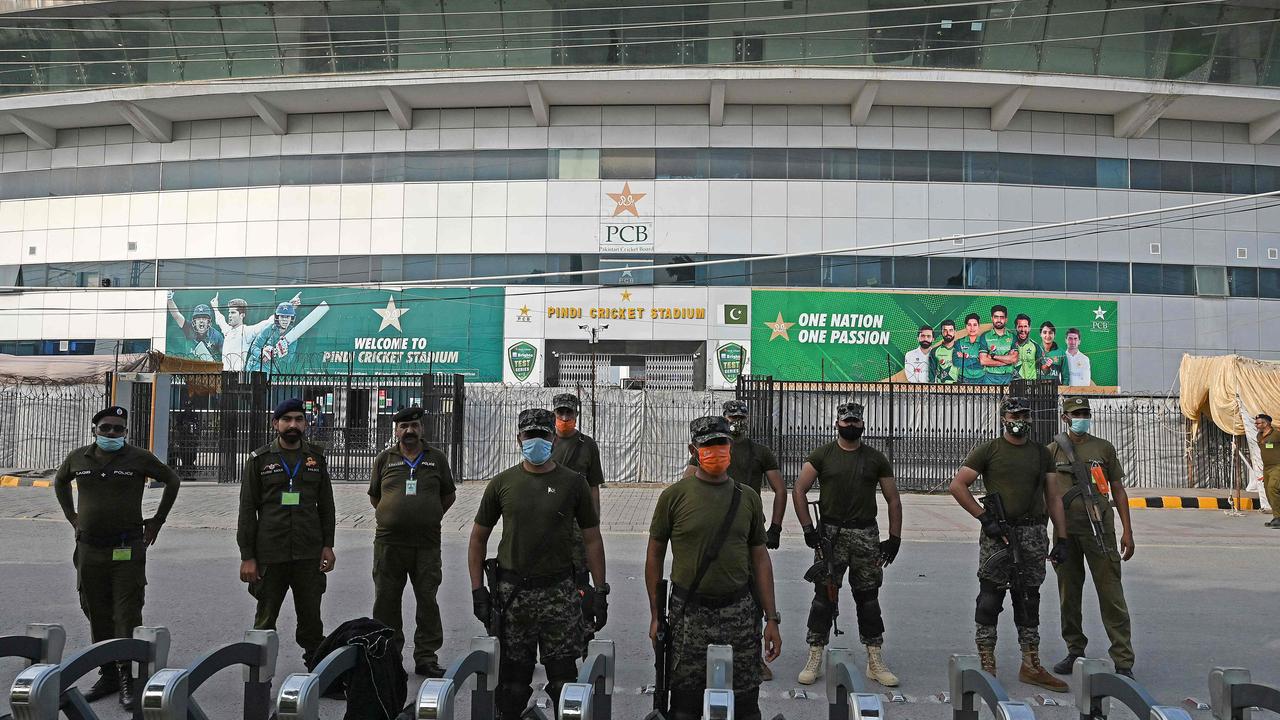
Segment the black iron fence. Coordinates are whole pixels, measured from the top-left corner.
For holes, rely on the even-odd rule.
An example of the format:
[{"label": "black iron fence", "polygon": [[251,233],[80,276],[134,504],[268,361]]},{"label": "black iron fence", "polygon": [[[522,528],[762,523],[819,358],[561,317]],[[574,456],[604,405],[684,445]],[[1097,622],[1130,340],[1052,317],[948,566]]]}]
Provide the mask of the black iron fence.
[{"label": "black iron fence", "polygon": [[0,384],[0,460],[0,468],[27,471],[50,471],[59,467],[69,452],[92,441],[90,417],[105,406],[110,396],[108,389],[99,383],[64,384],[54,383],[28,383]]}]

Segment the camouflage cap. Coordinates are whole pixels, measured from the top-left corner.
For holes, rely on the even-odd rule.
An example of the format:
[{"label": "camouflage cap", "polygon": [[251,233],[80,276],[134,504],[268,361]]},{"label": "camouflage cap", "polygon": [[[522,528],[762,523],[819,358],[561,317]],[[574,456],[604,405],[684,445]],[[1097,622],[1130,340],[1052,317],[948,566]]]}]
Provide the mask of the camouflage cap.
[{"label": "camouflage cap", "polygon": [[726,417],[736,417],[749,415],[747,402],[736,400],[725,401],[722,407],[722,414]]},{"label": "camouflage cap", "polygon": [[554,432],[555,418],[551,411],[541,408],[530,408],[520,412],[518,418],[518,432],[535,431],[550,433]]},{"label": "camouflage cap", "polygon": [[1072,396],[1066,398],[1063,403],[1063,412],[1067,414],[1080,410],[1090,410],[1089,399],[1079,396]]},{"label": "camouflage cap", "polygon": [[1030,406],[1028,402],[1025,398],[1018,396],[1012,396],[1007,398],[1002,402],[1001,409],[1002,414],[1007,414],[1011,413],[1015,414],[1026,413],[1030,413]]},{"label": "camouflage cap", "polygon": [[864,408],[862,404],[851,402],[839,405],[837,409],[837,420],[862,420],[864,417]]},{"label": "camouflage cap", "polygon": [[567,409],[579,412],[581,405],[580,399],[575,394],[569,393],[562,393],[554,396],[553,401],[552,408],[557,411],[563,409]]},{"label": "camouflage cap", "polygon": [[718,439],[732,439],[728,421],[723,416],[704,416],[696,419],[690,423],[691,441],[694,445],[701,446]]}]

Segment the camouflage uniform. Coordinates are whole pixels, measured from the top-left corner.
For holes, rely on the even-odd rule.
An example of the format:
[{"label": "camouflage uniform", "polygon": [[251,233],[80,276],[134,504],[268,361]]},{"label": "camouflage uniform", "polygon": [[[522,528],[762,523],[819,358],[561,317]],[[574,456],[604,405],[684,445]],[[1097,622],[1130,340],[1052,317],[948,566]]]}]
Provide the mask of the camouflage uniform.
[{"label": "camouflage uniform", "polygon": [[560,582],[547,587],[529,588],[517,592],[514,583],[504,580],[499,582],[494,601],[496,607],[505,609],[499,636],[503,663],[526,665],[531,668],[537,662],[540,652],[543,665],[559,660],[572,661],[581,655],[584,649],[585,626],[579,597],[573,580],[567,577]]},{"label": "camouflage uniform", "polygon": [[[879,589],[883,580],[883,569],[880,565],[879,532],[877,524],[867,528],[841,528],[826,524],[824,531],[833,548],[836,577],[837,586],[848,569],[850,589],[854,594]],[[877,625],[873,622],[866,625],[859,621],[860,641],[865,645],[883,646],[883,622]],[[828,644],[830,628],[830,621],[820,632],[811,627],[807,630],[806,641],[810,646],[824,646]],[[872,635],[865,634],[870,624]],[[819,560],[815,550],[815,563]]]},{"label": "camouflage uniform", "polygon": [[[1035,608],[1027,608],[1016,597],[1012,603],[1020,648],[1038,647],[1040,640],[1038,625],[1039,589],[1047,576],[1045,564],[1050,547],[1046,527],[1043,523],[1028,525],[1017,525],[1009,528],[1018,541],[1024,568],[1024,582],[1027,588],[1035,591]],[[979,558],[978,579],[987,581],[1012,592],[1012,580],[1013,564],[1012,553],[997,539],[981,534],[979,541]],[[976,639],[978,646],[995,648],[997,640],[997,627],[976,622]]]},{"label": "camouflage uniform", "polygon": [[706,686],[707,646],[711,644],[727,644],[732,646],[735,659],[744,659],[733,663],[733,685],[734,689],[757,688],[761,682],[761,663],[749,661],[760,654],[759,625],[761,610],[749,594],[723,607],[712,609],[674,597],[670,601],[669,615],[672,620],[672,657],[669,684],[672,691],[692,691],[700,694]]}]

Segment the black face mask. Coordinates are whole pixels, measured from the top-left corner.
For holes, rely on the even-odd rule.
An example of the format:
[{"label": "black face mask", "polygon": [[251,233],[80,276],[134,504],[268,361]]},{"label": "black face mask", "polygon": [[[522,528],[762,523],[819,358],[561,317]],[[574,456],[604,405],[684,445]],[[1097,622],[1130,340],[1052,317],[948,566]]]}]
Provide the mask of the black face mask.
[{"label": "black face mask", "polygon": [[837,426],[839,436],[847,441],[852,442],[858,441],[863,434],[865,428],[854,426]]},{"label": "black face mask", "polygon": [[1029,433],[1030,427],[1029,422],[1022,420],[1018,420],[1004,423],[1004,426],[1007,432],[1014,437],[1019,438],[1025,437]]},{"label": "black face mask", "polygon": [[748,420],[743,419],[731,423],[731,432],[736,436],[742,436],[746,434],[749,428]]}]

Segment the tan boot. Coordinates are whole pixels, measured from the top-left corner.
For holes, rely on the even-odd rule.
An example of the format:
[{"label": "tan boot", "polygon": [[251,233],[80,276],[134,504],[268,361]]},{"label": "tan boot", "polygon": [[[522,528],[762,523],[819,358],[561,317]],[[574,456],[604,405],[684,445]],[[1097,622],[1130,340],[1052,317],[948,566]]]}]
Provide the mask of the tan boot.
[{"label": "tan boot", "polygon": [[1056,692],[1064,693],[1069,691],[1069,685],[1047,671],[1040,663],[1038,648],[1029,648],[1022,651],[1023,658],[1019,673],[1019,681],[1041,687]]},{"label": "tan boot", "polygon": [[763,658],[761,658],[761,677],[762,681],[769,681],[773,680],[773,675],[770,668]]},{"label": "tan boot", "polygon": [[799,674],[797,681],[801,684],[806,685],[810,685],[816,682],[816,680],[822,676],[822,671],[824,647],[820,646],[810,646],[809,651],[809,655],[805,666]]},{"label": "tan boot", "polygon": [[987,648],[979,646],[977,649],[982,670],[994,677],[996,674],[995,648]]},{"label": "tan boot", "polygon": [[891,672],[883,660],[881,647],[866,645],[867,655],[866,676],[884,686],[889,687],[896,687],[899,683],[897,676]]}]

